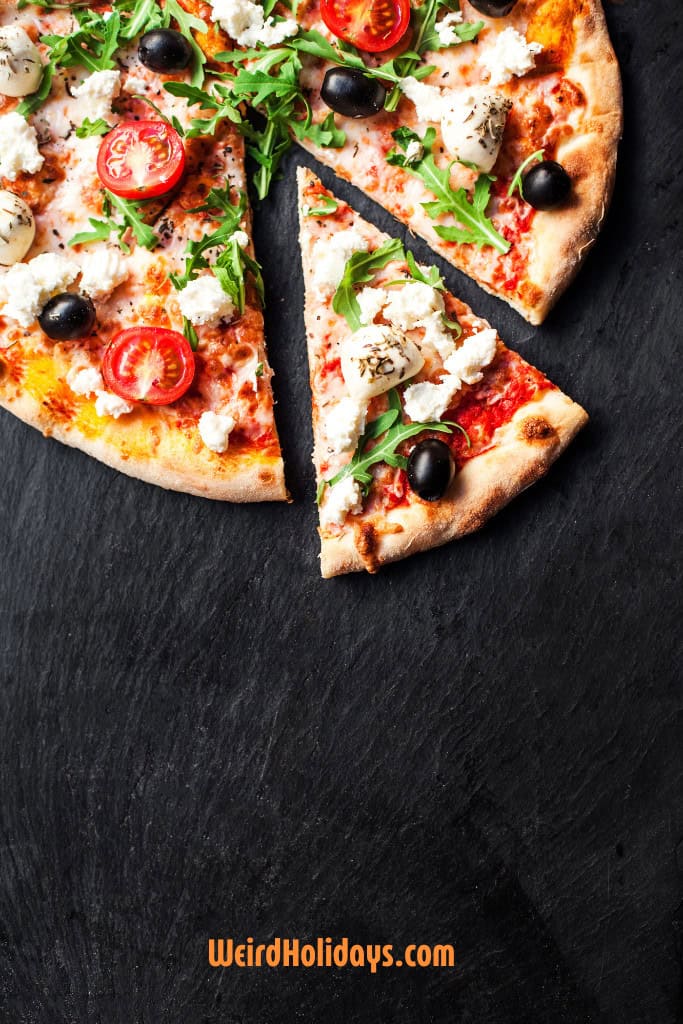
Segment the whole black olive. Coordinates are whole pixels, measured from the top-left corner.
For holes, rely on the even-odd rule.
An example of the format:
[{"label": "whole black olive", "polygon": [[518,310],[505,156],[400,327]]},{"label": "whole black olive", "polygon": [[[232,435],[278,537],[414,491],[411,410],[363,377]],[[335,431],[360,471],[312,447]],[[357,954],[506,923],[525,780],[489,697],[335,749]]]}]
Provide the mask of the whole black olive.
[{"label": "whole black olive", "polygon": [[371,116],[379,112],[384,107],[387,91],[381,83],[374,79],[367,78],[363,72],[356,68],[333,67],[326,72],[321,90],[321,97],[328,107],[340,114],[354,118],[362,118]]},{"label": "whole black olive", "polygon": [[43,309],[38,318],[41,329],[49,338],[59,341],[77,340],[90,334],[95,324],[96,312],[92,300],[80,294],[65,292],[52,297]]},{"label": "whole black olive", "polygon": [[193,51],[189,42],[180,32],[170,29],[154,29],[144,34],[140,39],[138,53],[140,61],[147,67],[155,72],[170,73],[181,71],[188,67],[193,57]]},{"label": "whole black olive", "polygon": [[526,202],[536,209],[541,210],[550,210],[562,204],[567,198],[571,190],[571,178],[565,169],[558,163],[554,161],[541,161],[524,174],[522,184],[522,194]]},{"label": "whole black olive", "polygon": [[512,9],[515,6],[516,0],[508,0],[508,2],[495,2],[495,0],[470,0],[471,5],[478,11],[486,16],[493,18],[498,18],[506,16]]},{"label": "whole black olive", "polygon": [[454,464],[449,447],[445,442],[437,439],[431,438],[418,443],[410,454],[407,470],[409,484],[412,490],[422,499],[428,501],[435,501],[443,497],[449,485],[454,473]]}]

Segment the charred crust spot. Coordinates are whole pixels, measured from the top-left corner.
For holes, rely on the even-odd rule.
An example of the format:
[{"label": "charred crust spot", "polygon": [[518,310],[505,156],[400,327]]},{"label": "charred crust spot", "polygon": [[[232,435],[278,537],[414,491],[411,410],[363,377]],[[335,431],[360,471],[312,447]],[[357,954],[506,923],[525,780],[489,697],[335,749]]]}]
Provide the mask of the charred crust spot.
[{"label": "charred crust spot", "polygon": [[556,430],[549,424],[545,418],[538,416],[525,417],[521,425],[521,435],[523,439],[531,443],[538,441],[547,441],[556,437]]},{"label": "charred crust spot", "polygon": [[357,528],[355,540],[356,546],[367,571],[371,573],[376,572],[379,567],[379,560],[377,556],[378,542],[378,538],[374,526],[370,523],[363,523]]},{"label": "charred crust spot", "polygon": [[267,469],[263,469],[259,471],[258,476],[259,481],[265,484],[270,484],[274,482],[274,475],[272,471]]}]

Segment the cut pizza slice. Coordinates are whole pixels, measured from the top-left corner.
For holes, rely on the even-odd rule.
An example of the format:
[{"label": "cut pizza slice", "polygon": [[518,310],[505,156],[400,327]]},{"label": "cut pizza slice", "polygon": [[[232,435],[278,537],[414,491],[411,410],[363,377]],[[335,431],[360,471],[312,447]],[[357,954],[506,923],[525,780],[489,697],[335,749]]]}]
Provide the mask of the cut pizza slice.
[{"label": "cut pizza slice", "polygon": [[[242,136],[228,119],[209,134],[191,132],[191,123],[207,113],[161,88],[172,79],[187,83],[193,72],[184,51],[197,63],[196,51],[158,6],[102,3],[73,11],[4,3],[0,11],[0,37],[22,61],[4,63],[0,77],[0,226],[0,405],[22,420],[128,474],[167,488],[229,501],[286,500],[287,494],[274,416],[271,377],[264,341],[261,274],[253,253]],[[159,74],[150,66],[171,58],[152,49],[145,64],[139,38],[142,28],[159,29],[159,21],[172,29],[160,42],[182,66],[173,74]],[[29,58],[39,69],[36,81],[23,82]]]},{"label": "cut pizza slice", "polygon": [[306,293],[305,314],[313,405],[314,459],[317,474],[323,577],[364,569],[374,572],[383,564],[438,545],[479,528],[502,506],[544,474],[588,418],[584,410],[565,395],[540,372],[504,346],[494,329],[446,290],[436,267],[420,266],[398,240],[389,238],[340,201],[310,171],[299,169],[300,236]]},{"label": "cut pizza slice", "polygon": [[[211,17],[248,50],[228,55],[239,67],[235,77],[226,81],[233,98],[259,104],[268,116],[267,130],[250,134],[264,190],[286,142],[287,128],[302,146],[424,238],[435,251],[536,324],[541,322],[574,276],[598,234],[612,192],[622,120],[620,74],[599,0],[520,0],[516,3],[452,3],[448,0],[385,0],[357,6],[344,0],[312,0],[296,8],[296,19],[271,16],[265,22],[259,5],[246,0],[211,0]],[[401,38],[393,48],[392,27],[399,26]],[[285,5],[277,5],[276,14],[288,16]]]}]

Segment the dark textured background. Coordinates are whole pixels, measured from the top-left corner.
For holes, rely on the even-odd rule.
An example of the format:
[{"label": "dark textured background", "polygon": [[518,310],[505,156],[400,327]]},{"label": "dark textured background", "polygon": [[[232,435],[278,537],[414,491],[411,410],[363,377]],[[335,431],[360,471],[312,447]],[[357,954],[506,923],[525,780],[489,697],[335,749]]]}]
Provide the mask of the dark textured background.
[{"label": "dark textured background", "polygon": [[[542,329],[535,330],[451,269],[446,280],[591,413],[591,423],[549,475],[476,536],[381,572],[324,583],[318,575],[301,281],[295,239],[294,154],[271,200],[256,214],[256,234],[268,281],[268,329],[293,506],[231,507],[152,489],[44,439],[3,413],[0,419],[0,1020],[9,1023],[291,1024],[296,1021],[497,1024],[668,1024],[681,1019],[683,751],[679,590],[681,323],[681,5],[630,2],[606,12],[624,73],[626,121],[615,200],[601,238],[577,282]],[[454,941],[459,965],[452,971],[210,971],[205,960],[208,936],[346,935],[358,942]],[[389,231],[391,220],[349,188],[338,189]]]}]

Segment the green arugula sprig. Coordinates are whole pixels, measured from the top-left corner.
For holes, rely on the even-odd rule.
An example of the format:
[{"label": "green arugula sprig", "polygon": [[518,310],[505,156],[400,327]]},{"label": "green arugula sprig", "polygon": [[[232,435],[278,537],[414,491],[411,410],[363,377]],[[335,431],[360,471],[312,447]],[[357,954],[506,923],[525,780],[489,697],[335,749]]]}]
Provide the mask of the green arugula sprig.
[{"label": "green arugula sprig", "polygon": [[99,118],[92,122],[89,118],[85,118],[82,124],[76,130],[76,136],[79,138],[85,138],[95,136],[102,136],[106,134],[110,131],[112,126],[103,119]]},{"label": "green arugula sprig", "polygon": [[321,195],[316,197],[316,204],[308,207],[305,212],[306,217],[322,217],[329,216],[337,210],[339,205],[337,201],[327,196]]},{"label": "green arugula sprig", "polygon": [[[468,434],[457,423],[447,422],[403,423],[401,402],[397,389],[392,389],[388,394],[389,408],[367,426],[359,441],[352,459],[341,470],[328,480],[321,480],[318,490],[317,500],[320,505],[326,485],[331,487],[350,476],[361,485],[365,497],[373,481],[373,477],[370,471],[371,467],[381,462],[396,468],[407,468],[407,457],[397,451],[398,446],[407,439],[427,430],[451,435],[454,427],[461,430],[469,442]],[[379,439],[377,443],[368,449],[368,442]]]},{"label": "green arugula sprig", "polygon": [[352,254],[346,263],[343,276],[333,298],[333,308],[335,312],[345,317],[353,332],[361,328],[360,309],[355,290],[355,286],[371,281],[375,273],[384,268],[390,261],[404,259],[404,247],[399,239],[390,239],[373,252],[358,251]]},{"label": "green arugula sprig", "polygon": [[[92,230],[78,233],[68,241],[68,245],[88,244],[97,241],[107,241],[112,233],[118,235],[119,245],[124,253],[130,253],[130,246],[124,240],[124,235],[130,229],[139,245],[147,249],[154,249],[159,242],[159,238],[150,226],[144,220],[145,201],[137,203],[117,196],[108,190],[103,189],[103,219],[88,217]],[[118,214],[119,219],[115,219],[114,214]]]},{"label": "green arugula sprig", "polygon": [[526,158],[518,168],[511,182],[507,192],[508,197],[511,197],[516,189],[518,190],[521,198],[524,200],[522,176],[526,168],[534,161],[541,161],[544,156],[544,150],[540,149]]},{"label": "green arugula sprig", "polygon": [[[434,230],[442,239],[467,244],[473,244],[480,248],[488,244],[504,254],[510,249],[510,244],[498,231],[486,214],[490,198],[491,185],[495,178],[483,173],[478,176],[471,200],[464,187],[453,189],[450,183],[450,174],[452,163],[443,169],[436,165],[432,151],[436,135],[434,127],[428,128],[423,139],[410,129],[404,126],[395,130],[392,134],[400,149],[390,152],[386,158],[388,163],[402,167],[410,174],[422,180],[430,192],[434,194],[437,199],[422,204],[429,216],[435,218],[444,214],[452,216],[458,224],[451,226],[437,225]],[[409,163],[403,154],[411,141],[418,141],[423,147],[423,154],[420,159]]]},{"label": "green arugula sprig", "polygon": [[[220,220],[219,226],[198,240],[188,242],[185,253],[185,266],[182,274],[171,274],[170,279],[175,288],[181,291],[198,276],[200,270],[209,268],[226,294],[230,296],[240,315],[244,313],[246,298],[246,273],[250,274],[261,303],[264,304],[264,287],[260,266],[238,243],[235,234],[247,209],[246,193],[240,192],[237,203],[232,202],[229,183],[222,189],[211,189],[201,206],[190,209],[188,213],[206,213],[214,220]],[[216,250],[220,250],[214,259],[210,262],[209,255]]]},{"label": "green arugula sprig", "polygon": [[206,23],[183,10],[176,0],[166,0],[163,8],[157,0],[113,0],[111,12],[106,17],[84,4],[39,3],[41,7],[48,9],[70,9],[77,24],[74,31],[64,36],[49,34],[41,36],[41,41],[49,47],[48,58],[38,90],[21,102],[17,109],[21,115],[27,117],[36,111],[48,97],[57,68],[82,67],[92,72],[116,69],[115,53],[139,35],[152,29],[169,27],[172,17],[177,22],[178,28],[192,46],[194,57],[191,84],[198,87],[203,83],[206,58],[194,38],[193,31],[208,32]]}]

